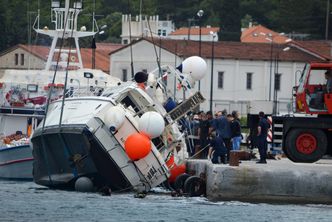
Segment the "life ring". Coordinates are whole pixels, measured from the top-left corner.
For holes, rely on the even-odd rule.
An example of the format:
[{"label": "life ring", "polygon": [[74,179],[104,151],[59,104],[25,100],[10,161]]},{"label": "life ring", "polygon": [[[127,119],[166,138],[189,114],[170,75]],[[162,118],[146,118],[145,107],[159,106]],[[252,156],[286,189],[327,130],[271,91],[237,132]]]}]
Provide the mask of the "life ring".
[{"label": "life ring", "polygon": [[24,101],[24,96],[21,90],[15,89],[11,89],[11,90],[7,92],[5,97],[7,102],[12,106],[24,106],[25,102]]}]

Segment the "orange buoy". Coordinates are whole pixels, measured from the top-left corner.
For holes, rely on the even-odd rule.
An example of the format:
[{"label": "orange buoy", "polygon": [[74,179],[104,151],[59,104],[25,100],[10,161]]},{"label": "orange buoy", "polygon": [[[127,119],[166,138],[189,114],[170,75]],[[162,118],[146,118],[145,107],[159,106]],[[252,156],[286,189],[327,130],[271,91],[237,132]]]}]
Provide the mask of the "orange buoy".
[{"label": "orange buoy", "polygon": [[170,170],[170,174],[171,174],[168,180],[170,183],[174,183],[174,182],[178,176],[186,172],[186,168],[185,164],[177,165],[174,162],[174,156],[172,155],[168,161],[166,163],[167,166]]},{"label": "orange buoy", "polygon": [[140,133],[135,133],[128,136],[124,144],[126,153],[131,160],[136,161],[145,157],[150,153],[151,149],[151,142],[149,138],[144,135]]}]

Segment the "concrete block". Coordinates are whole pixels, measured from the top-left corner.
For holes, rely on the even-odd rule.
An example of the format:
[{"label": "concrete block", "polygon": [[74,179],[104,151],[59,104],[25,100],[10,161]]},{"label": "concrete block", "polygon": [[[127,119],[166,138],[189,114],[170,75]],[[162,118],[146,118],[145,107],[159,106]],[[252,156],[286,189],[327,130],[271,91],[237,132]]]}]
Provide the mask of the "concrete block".
[{"label": "concrete block", "polygon": [[332,204],[332,161],[324,161],[327,163],[316,163],[312,164],[294,163],[285,158],[281,160],[268,160],[268,164],[257,164],[253,161],[242,161],[239,167],[233,167],[226,165],[213,164],[207,161],[198,161],[192,160],[189,165],[189,169],[194,169],[200,173],[205,169],[207,187],[206,185],[207,198],[213,201],[226,200],[233,200],[253,202],[273,202],[296,203],[313,203]]}]

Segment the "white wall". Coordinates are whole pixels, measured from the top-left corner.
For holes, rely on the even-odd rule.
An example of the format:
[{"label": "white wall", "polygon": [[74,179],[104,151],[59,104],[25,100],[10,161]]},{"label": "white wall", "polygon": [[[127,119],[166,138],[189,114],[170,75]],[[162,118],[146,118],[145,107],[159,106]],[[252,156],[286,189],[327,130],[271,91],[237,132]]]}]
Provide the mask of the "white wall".
[{"label": "white wall", "polygon": [[[22,48],[18,48],[8,53],[3,54],[0,58],[0,69],[44,69],[45,67],[45,61],[22,49]],[[15,61],[15,54],[18,54],[18,63],[16,66]],[[24,62],[22,66],[21,64],[21,54],[25,55],[24,56]]]},{"label": "white wall", "polygon": [[[213,40],[216,42],[218,41],[218,36],[217,34],[214,38],[214,40],[212,35],[201,35],[201,41],[205,41],[210,42]],[[187,34],[185,35],[168,35],[168,38],[178,40],[186,40],[188,39],[188,35]],[[199,41],[199,35],[190,35],[190,40]]]},{"label": "white wall", "polygon": [[[131,15],[122,15],[122,31],[121,36],[123,45],[126,40],[128,45],[129,42],[130,44],[130,35],[132,40],[134,39],[138,39],[144,36],[146,37],[150,37],[152,32],[153,37],[154,36],[158,36],[158,30],[160,30],[162,35],[164,29],[166,32],[166,37],[170,33],[174,31],[174,25],[172,21],[167,21],[159,20],[159,16],[158,15],[154,16],[139,16],[131,17]],[[130,29],[130,34],[129,32]]]},{"label": "white wall", "polygon": [[[213,92],[213,111],[221,110],[226,108],[229,112],[237,108],[242,114],[246,114],[248,106],[250,106],[250,101],[269,101],[270,77],[270,61],[253,60],[219,59],[214,59]],[[295,84],[295,71],[303,69],[304,63],[288,62],[279,62],[279,73],[281,73],[281,89],[278,93],[278,99],[279,103],[278,108],[279,112],[287,112],[287,105],[291,100],[292,92],[292,88]],[[133,45],[133,56],[135,72],[145,69],[149,72],[157,67],[156,58],[153,46],[150,42],[143,40]],[[121,79],[122,77],[122,69],[127,69],[130,76],[130,48],[128,47],[111,55],[111,74]],[[205,59],[208,65],[206,75],[201,81],[201,91],[206,100],[200,108],[205,111],[209,110],[210,93],[211,85],[211,59]],[[161,63],[175,66],[175,58],[177,66],[182,59],[165,50],[161,50]],[[251,90],[246,90],[246,75],[247,71],[253,73]],[[221,89],[218,88],[218,72],[224,72],[224,87]],[[168,86],[172,92],[174,83],[173,78],[168,78]],[[271,91],[271,100],[273,100],[274,74],[272,74]],[[176,92],[177,98],[183,98],[183,92]],[[160,49],[156,46],[158,54]],[[194,88],[198,89],[198,83]]]}]

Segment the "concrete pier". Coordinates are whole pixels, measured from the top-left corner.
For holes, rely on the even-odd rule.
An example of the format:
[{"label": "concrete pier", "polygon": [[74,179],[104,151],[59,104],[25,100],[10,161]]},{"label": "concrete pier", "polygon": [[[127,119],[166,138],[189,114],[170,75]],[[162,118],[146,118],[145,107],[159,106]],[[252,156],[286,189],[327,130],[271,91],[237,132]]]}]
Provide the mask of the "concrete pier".
[{"label": "concrete pier", "polygon": [[237,167],[233,167],[228,165],[214,164],[206,160],[191,160],[187,162],[187,171],[196,175],[206,177],[206,188],[207,198],[213,201],[228,200],[232,200],[252,202],[268,202],[291,203],[311,203],[332,204],[332,160],[321,160],[313,164],[301,163],[294,163],[285,158],[278,160],[268,160],[268,164],[258,164],[254,161],[244,161]]}]

